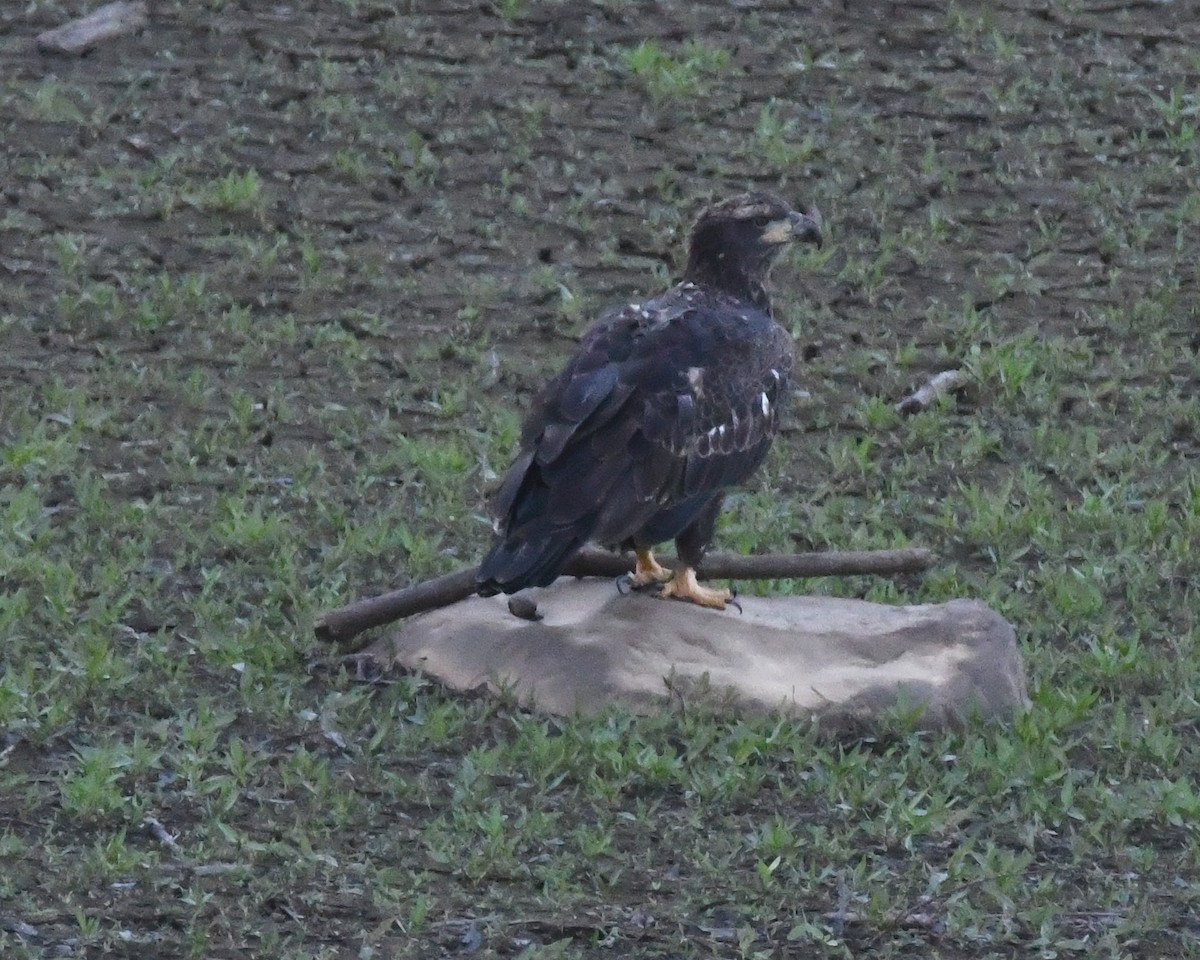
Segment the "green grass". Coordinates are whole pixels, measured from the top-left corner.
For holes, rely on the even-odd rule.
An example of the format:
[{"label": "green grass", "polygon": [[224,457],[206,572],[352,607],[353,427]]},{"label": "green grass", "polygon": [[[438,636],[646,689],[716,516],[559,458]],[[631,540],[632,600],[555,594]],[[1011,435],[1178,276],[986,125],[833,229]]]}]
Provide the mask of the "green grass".
[{"label": "green grass", "polygon": [[[73,4],[37,3],[12,22],[0,106],[5,195],[0,239],[0,956],[474,956],[1196,957],[1197,691],[1200,687],[1195,546],[1200,536],[1197,345],[1196,27],[1179,22],[1165,41],[1157,12],[1054,8],[1054,24],[1025,12],[896,11],[887,36],[830,7],[796,34],[794,11],[698,4],[686,35],[668,14],[618,2],[594,4],[585,30],[564,4],[504,3],[454,13],[361,0],[262,22],[227,4],[160,4],[153,30],[52,65],[20,42],[78,13]],[[839,739],[794,719],[740,716],[713,703],[676,702],[652,716],[552,719],[520,711],[508,698],[454,697],[421,676],[367,677],[311,640],[314,618],[351,598],[470,564],[487,543],[486,494],[510,459],[530,397],[598,309],[666,283],[698,203],[752,184],[822,208],[831,242],[777,268],[778,308],[802,355],[788,428],[755,484],[731,497],[718,542],[738,551],[931,546],[942,561],[923,576],[772,582],[750,590],[829,593],[906,604],[979,597],[1015,623],[1029,669],[1033,710],[1008,725],[919,734],[901,717]],[[934,372],[966,370],[965,389],[908,419],[892,405]]]},{"label": "green grass", "polygon": [[691,39],[684,42],[678,55],[672,54],[654,40],[646,40],[621,52],[621,57],[629,71],[643,84],[655,100],[688,99],[701,96],[704,91],[704,79],[709,76],[720,76],[730,65],[730,55],[728,51],[710,45],[700,40]]}]

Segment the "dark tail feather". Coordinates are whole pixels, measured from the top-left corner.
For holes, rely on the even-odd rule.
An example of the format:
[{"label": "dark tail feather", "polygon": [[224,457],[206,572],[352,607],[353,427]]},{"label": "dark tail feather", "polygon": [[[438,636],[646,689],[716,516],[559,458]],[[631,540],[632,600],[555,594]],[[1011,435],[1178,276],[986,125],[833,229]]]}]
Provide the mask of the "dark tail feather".
[{"label": "dark tail feather", "polygon": [[510,594],[528,587],[549,585],[558,577],[565,566],[584,544],[584,540],[569,536],[553,540],[525,541],[513,544],[503,540],[497,542],[478,568],[476,575],[477,592],[483,596],[490,596],[500,592]]}]

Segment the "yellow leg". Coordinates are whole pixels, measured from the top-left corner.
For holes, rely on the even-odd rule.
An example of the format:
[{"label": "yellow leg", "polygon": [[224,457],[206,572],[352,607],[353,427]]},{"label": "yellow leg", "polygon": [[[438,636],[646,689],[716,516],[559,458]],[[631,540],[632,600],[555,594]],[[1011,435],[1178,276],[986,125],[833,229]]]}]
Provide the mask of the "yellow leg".
[{"label": "yellow leg", "polygon": [[660,596],[688,600],[701,606],[719,610],[724,610],[732,595],[728,589],[711,589],[700,586],[696,578],[694,568],[681,565],[672,578],[664,586]]},{"label": "yellow leg", "polygon": [[640,588],[655,583],[661,583],[671,579],[672,575],[670,570],[660,565],[654,558],[650,549],[636,549],[636,555],[637,559],[635,569],[631,581],[631,587]]}]

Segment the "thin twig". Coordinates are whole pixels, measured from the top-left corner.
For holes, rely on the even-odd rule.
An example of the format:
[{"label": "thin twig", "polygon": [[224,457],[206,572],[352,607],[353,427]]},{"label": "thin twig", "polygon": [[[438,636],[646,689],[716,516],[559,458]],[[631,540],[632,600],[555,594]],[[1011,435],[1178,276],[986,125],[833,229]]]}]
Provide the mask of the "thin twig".
[{"label": "thin twig", "polygon": [[[768,579],[867,574],[885,575],[920,571],[928,568],[935,560],[931,552],[920,547],[889,550],[748,556],[722,553],[710,554],[698,569],[698,576],[709,579]],[[314,633],[322,641],[344,644],[363,631],[414,614],[446,606],[471,596],[476,591],[475,568],[469,568],[372,598],[363,599],[325,614],[314,625]],[[563,574],[578,577],[617,577],[631,572],[633,557],[594,548],[585,548],[567,566]],[[673,557],[660,560],[666,567],[674,567],[677,562]]]},{"label": "thin twig", "polygon": [[183,850],[175,838],[156,817],[147,817],[144,821],[144,826],[158,841],[178,856],[183,856]]},{"label": "thin twig", "polygon": [[923,386],[894,405],[894,410],[903,415],[915,414],[930,407],[940,396],[961,386],[968,380],[968,373],[959,369],[944,371],[935,375]]}]

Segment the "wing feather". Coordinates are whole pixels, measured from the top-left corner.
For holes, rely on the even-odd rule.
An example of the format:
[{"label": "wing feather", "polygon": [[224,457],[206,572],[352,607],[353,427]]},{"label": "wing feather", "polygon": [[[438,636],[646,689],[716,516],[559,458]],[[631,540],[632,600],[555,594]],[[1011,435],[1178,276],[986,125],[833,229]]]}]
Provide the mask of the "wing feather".
[{"label": "wing feather", "polygon": [[598,369],[585,372],[571,379],[562,393],[557,405],[557,413],[563,420],[573,423],[580,423],[599,406],[602,401],[608,397],[618,381],[619,369],[616,363],[607,363]]}]

